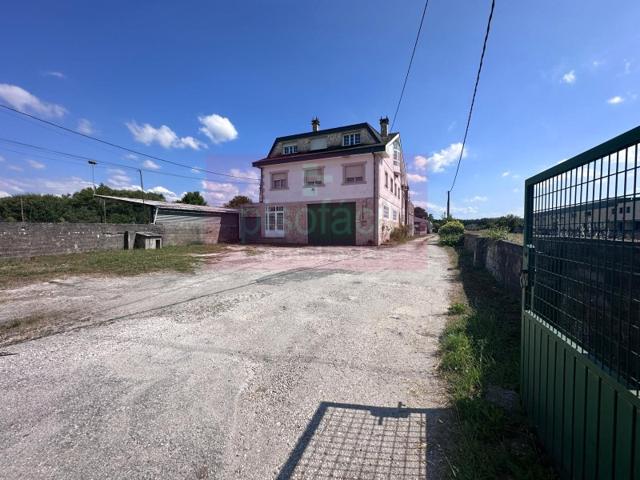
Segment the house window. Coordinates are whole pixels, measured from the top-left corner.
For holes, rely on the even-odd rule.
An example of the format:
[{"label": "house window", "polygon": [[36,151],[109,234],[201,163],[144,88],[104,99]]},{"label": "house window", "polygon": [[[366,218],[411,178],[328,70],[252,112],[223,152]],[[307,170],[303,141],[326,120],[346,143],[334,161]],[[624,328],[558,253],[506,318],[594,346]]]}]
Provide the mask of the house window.
[{"label": "house window", "polygon": [[623,212],[623,207],[619,207],[619,213],[622,214]]},{"label": "house window", "polygon": [[288,188],[287,179],[288,175],[287,172],[279,172],[271,174],[271,190],[282,190]]},{"label": "house window", "polygon": [[358,164],[354,165],[344,165],[344,183],[347,184],[360,183],[364,183],[365,175],[365,164]]},{"label": "house window", "polygon": [[349,146],[356,145],[360,144],[360,133],[351,133],[353,134],[349,134],[343,135],[343,146]]},{"label": "house window", "polygon": [[614,206],[611,210],[611,214],[615,214],[616,212],[616,210]]},{"label": "house window", "polygon": [[398,214],[397,210],[393,209],[393,220],[395,221],[397,220]]},{"label": "house window", "polygon": [[320,168],[309,168],[304,170],[304,186],[319,186],[323,185],[323,168],[319,167]]},{"label": "house window", "polygon": [[284,236],[284,206],[268,206],[267,209],[265,221],[266,221],[265,228],[265,234],[268,236]]},{"label": "house window", "polygon": [[388,172],[385,171],[385,188],[389,188],[388,181]]},{"label": "house window", "polygon": [[389,217],[389,207],[386,205],[384,205],[383,208],[383,214],[384,218],[388,219]]},{"label": "house window", "polygon": [[626,212],[627,214],[631,213],[631,207],[629,206],[626,207]]},{"label": "house window", "polygon": [[393,157],[396,161],[400,159],[400,145],[399,141],[396,140],[393,144]]},{"label": "house window", "polygon": [[283,146],[283,152],[285,155],[294,154],[298,152],[298,148],[296,144],[287,144]]}]

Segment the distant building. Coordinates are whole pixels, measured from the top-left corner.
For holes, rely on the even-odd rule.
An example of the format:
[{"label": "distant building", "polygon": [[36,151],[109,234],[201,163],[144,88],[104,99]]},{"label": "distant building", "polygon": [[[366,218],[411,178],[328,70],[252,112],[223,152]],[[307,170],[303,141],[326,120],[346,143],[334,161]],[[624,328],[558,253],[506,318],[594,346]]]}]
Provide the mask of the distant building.
[{"label": "distant building", "polygon": [[260,202],[253,211],[256,216],[242,220],[254,229],[253,236],[265,241],[299,244],[328,245],[378,245],[388,240],[392,230],[403,225],[411,227],[409,189],[400,135],[388,131],[389,118],[382,118],[379,132],[366,122],[321,131],[319,119],[313,119],[310,132],[276,138],[267,156],[252,163],[261,170]]},{"label": "distant building", "polygon": [[181,244],[197,242],[203,243],[236,242],[239,237],[239,213],[237,209],[186,204],[124,197],[117,197],[102,195],[95,195],[97,197],[109,200],[139,205],[144,205],[150,208],[152,212],[150,224],[164,225],[164,238],[166,244],[168,236],[171,244]]}]

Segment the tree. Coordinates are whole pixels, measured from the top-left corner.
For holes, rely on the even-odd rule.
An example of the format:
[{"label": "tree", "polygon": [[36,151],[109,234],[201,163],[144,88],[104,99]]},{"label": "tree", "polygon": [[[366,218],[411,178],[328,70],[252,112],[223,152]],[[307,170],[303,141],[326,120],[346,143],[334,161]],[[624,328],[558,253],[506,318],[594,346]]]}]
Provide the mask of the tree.
[{"label": "tree", "polygon": [[235,195],[230,201],[225,204],[225,207],[230,208],[237,208],[243,205],[253,203],[252,201],[249,197],[242,195]]},{"label": "tree", "polygon": [[194,205],[199,205],[206,206],[207,203],[198,190],[193,192],[186,192],[178,203],[182,203]]},{"label": "tree", "polygon": [[417,207],[414,207],[414,216],[417,217],[425,219],[429,218],[425,209],[419,206],[415,206]]}]

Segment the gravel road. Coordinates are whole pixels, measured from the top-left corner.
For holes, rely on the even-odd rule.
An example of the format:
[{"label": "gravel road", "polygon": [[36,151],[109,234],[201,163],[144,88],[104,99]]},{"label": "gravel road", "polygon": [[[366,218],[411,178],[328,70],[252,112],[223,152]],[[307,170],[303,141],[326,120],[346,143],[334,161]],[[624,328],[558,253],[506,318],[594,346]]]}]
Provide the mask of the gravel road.
[{"label": "gravel road", "polygon": [[422,238],[393,248],[319,247],[259,247],[252,252],[238,247],[223,255],[208,257],[206,265],[195,274],[157,274],[131,278],[68,278],[0,292],[0,323],[36,312],[60,319],[61,331],[42,338],[0,347],[0,477],[37,479],[186,478],[244,479],[407,478],[441,478],[447,463],[440,445],[446,444],[449,416],[443,387],[437,375],[437,338],[446,320],[446,310],[456,281],[446,252],[431,239]]}]

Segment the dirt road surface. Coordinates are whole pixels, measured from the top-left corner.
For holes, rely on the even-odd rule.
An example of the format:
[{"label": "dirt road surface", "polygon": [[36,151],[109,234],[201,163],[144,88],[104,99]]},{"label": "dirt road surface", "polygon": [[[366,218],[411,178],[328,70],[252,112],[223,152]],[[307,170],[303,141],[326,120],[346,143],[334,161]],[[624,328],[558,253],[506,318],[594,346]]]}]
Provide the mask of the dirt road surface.
[{"label": "dirt road surface", "polygon": [[446,252],[432,240],[424,238],[391,248],[321,247],[258,247],[254,252],[238,248],[221,256],[212,256],[197,274],[157,274],[131,278],[66,278],[0,292],[0,322],[9,322],[29,314],[47,315],[59,321],[61,331],[36,339],[0,347],[0,477],[13,479],[200,478],[231,479],[440,478],[447,467],[442,445],[446,442],[449,419],[443,386],[437,375],[437,337],[442,330],[455,281]]}]

